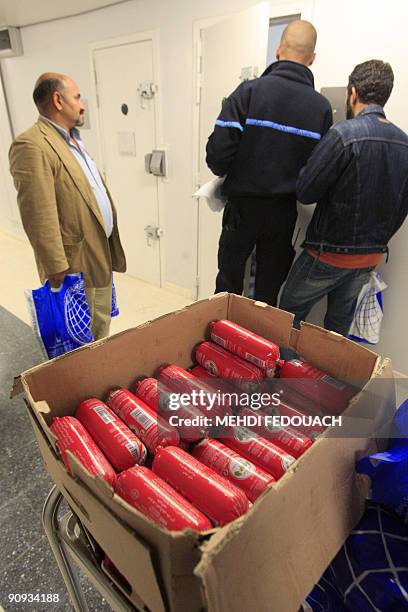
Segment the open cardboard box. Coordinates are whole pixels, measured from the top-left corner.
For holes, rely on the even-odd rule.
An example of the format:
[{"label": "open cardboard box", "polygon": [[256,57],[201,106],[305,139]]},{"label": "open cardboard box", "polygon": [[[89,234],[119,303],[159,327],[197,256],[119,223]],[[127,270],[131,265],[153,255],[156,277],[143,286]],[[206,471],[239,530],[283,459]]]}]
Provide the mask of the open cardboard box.
[{"label": "open cardboard box", "polygon": [[[24,390],[31,420],[47,471],[80,519],[132,586],[131,601],[154,612],[170,611],[195,612],[204,608],[216,612],[247,610],[289,612],[298,610],[302,601],[320,577],[362,515],[366,486],[354,472],[355,459],[375,449],[375,440],[370,436],[342,438],[323,435],[289,470],[284,477],[265,491],[246,515],[227,525],[204,534],[191,532],[171,533],[160,528],[115,495],[103,480],[91,477],[71,455],[74,478],[68,474],[55,449],[55,440],[48,427],[54,416],[72,415],[80,401],[93,395],[103,399],[112,386],[130,386],[138,375],[151,375],[162,363],[174,363],[187,368],[192,364],[192,347],[207,337],[209,321],[227,318],[283,346],[295,348],[305,359],[334,377],[347,381],[366,380],[364,388],[351,402],[346,412],[349,417],[375,414],[375,427],[379,428],[390,421],[395,410],[395,388],[390,361],[338,335],[309,324],[303,324],[300,331],[292,329],[293,315],[236,295],[219,294],[157,319],[82,348],[26,371],[16,383],[14,393]],[[382,383],[373,407],[371,388],[379,379]]]}]

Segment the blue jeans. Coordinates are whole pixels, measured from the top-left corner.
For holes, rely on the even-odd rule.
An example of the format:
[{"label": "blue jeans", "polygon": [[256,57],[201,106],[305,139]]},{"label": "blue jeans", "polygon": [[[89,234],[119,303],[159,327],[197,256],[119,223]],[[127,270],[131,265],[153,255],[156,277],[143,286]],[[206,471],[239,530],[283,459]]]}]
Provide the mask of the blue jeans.
[{"label": "blue jeans", "polygon": [[294,325],[298,328],[301,320],[305,320],[314,304],[327,295],[327,309],[324,321],[325,328],[343,335],[347,337],[353,318],[358,296],[364,284],[368,282],[373,267],[350,269],[338,268],[322,262],[318,259],[310,256],[305,249],[295,262],[288,276],[280,301],[279,307],[294,314],[295,318]]}]

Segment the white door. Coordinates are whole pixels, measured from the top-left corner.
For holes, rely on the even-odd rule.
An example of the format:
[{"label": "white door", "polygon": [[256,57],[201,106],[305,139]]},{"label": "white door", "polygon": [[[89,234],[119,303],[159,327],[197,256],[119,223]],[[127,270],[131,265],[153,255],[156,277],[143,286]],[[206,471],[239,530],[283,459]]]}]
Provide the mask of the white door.
[{"label": "white door", "polygon": [[[223,98],[228,96],[239,84],[243,78],[251,78],[260,75],[264,69],[266,60],[269,23],[269,12],[267,3],[263,3],[212,26],[201,30],[201,89],[199,117],[199,162],[198,177],[201,185],[214,177],[205,164],[205,149],[208,137],[213,130],[215,121],[220,111]],[[217,261],[218,243],[221,230],[222,213],[215,213],[210,210],[204,201],[200,200],[198,206],[198,241],[197,256],[198,298],[202,298],[214,293],[216,276],[218,269]]]},{"label": "white door", "polygon": [[117,208],[120,234],[126,255],[129,275],[157,285],[161,285],[160,252],[160,227],[158,193],[158,178],[145,171],[145,154],[151,153],[156,144],[156,103],[152,40],[140,40],[142,41],[94,50],[94,64],[99,113],[100,136],[102,141],[104,165],[107,183]]}]

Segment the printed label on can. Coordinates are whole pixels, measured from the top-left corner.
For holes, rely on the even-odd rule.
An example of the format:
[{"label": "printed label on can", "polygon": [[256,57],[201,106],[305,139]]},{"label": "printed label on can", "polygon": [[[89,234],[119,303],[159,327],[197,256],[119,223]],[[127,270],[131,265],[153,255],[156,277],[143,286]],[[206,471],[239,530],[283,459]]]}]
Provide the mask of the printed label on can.
[{"label": "printed label on can", "polygon": [[250,443],[253,439],[258,437],[256,433],[251,431],[244,427],[236,427],[233,434],[235,439],[240,442],[245,443]]},{"label": "printed label on can", "polygon": [[245,459],[241,458],[232,458],[229,462],[228,468],[230,473],[233,477],[237,479],[242,480],[246,479],[252,476],[255,472],[255,466],[250,462]]},{"label": "printed label on can", "polygon": [[95,412],[106,425],[115,421],[115,417],[108,412],[105,406],[101,405],[94,407]]},{"label": "printed label on can", "polygon": [[333,378],[328,375],[325,375],[320,379],[324,382],[334,387],[340,391],[344,389],[346,385],[343,383]]},{"label": "printed label on can", "polygon": [[132,416],[141,426],[143,428],[146,430],[150,428],[155,422],[153,418],[142,410],[140,408],[136,407],[130,412],[130,416]]},{"label": "printed label on can", "polygon": [[295,458],[292,457],[288,455],[282,455],[281,458],[281,464],[284,470],[287,471],[290,466],[295,462]]}]

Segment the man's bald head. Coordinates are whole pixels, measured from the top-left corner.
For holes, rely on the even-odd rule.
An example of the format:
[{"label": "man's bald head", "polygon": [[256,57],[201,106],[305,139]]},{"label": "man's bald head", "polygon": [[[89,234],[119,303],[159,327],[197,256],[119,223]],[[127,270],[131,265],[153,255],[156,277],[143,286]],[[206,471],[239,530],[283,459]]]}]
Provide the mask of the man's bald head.
[{"label": "man's bald head", "polygon": [[33,94],[33,100],[41,114],[45,114],[49,108],[51,104],[53,94],[56,92],[62,93],[69,82],[73,81],[66,75],[61,73],[51,72],[41,74],[35,84]]},{"label": "man's bald head", "polygon": [[313,63],[315,56],[314,52],[317,38],[317,33],[315,28],[310,22],[302,20],[296,20],[289,23],[283,32],[279,46],[277,50],[277,59],[282,60],[291,60],[308,66]]}]

